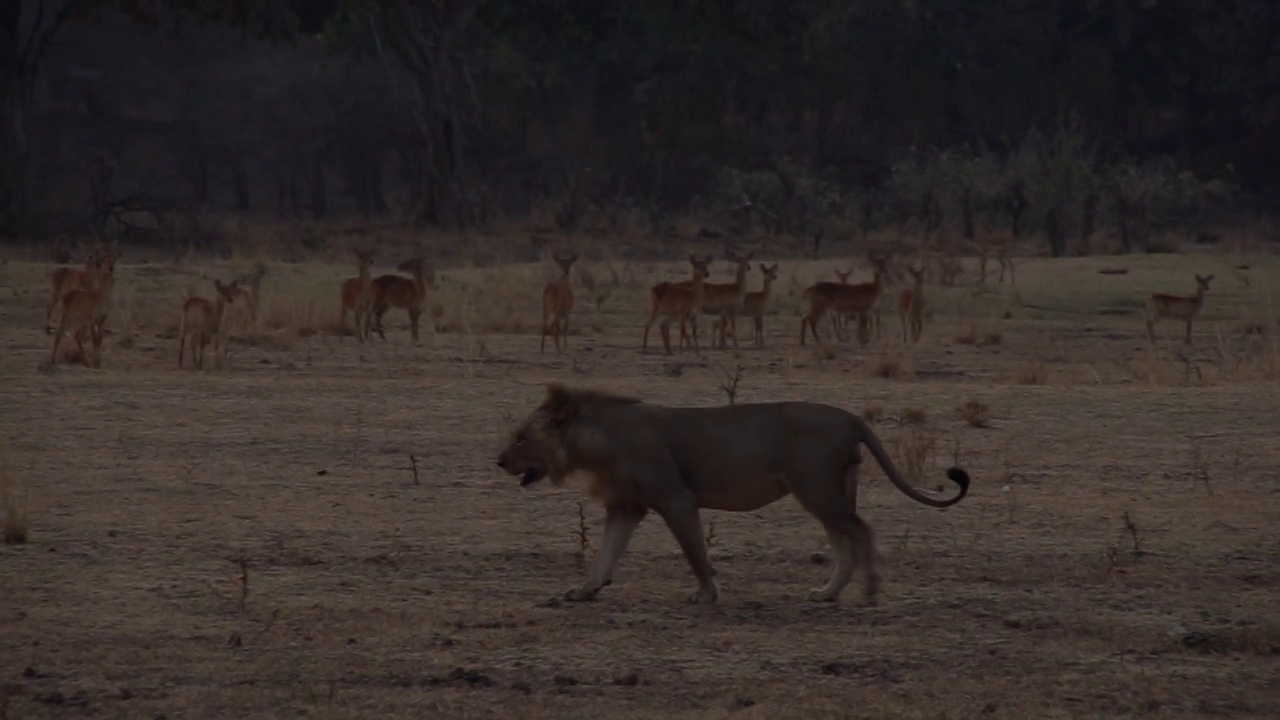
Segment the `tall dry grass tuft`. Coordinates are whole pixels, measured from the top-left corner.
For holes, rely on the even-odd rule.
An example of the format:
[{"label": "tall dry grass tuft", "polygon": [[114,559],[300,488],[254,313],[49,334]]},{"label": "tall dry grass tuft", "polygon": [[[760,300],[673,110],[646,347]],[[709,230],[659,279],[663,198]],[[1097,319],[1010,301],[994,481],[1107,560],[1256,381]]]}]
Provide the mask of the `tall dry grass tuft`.
[{"label": "tall dry grass tuft", "polygon": [[866,404],[862,414],[864,419],[869,423],[875,424],[881,420],[885,414],[886,408],[883,402],[875,401]]},{"label": "tall dry grass tuft", "polygon": [[[515,266],[488,269],[471,273],[474,277],[446,281],[442,280],[436,292],[432,294],[430,315],[435,323],[437,332],[471,335],[491,333],[534,334],[539,327],[537,314],[543,278],[531,268]],[[579,334],[586,327],[581,320],[570,321],[569,335]]]},{"label": "tall dry grass tuft", "polygon": [[889,444],[896,464],[907,479],[919,485],[924,482],[936,463],[935,458],[939,446],[940,434],[936,428],[927,422],[910,422],[903,424],[891,438]]},{"label": "tall dry grass tuft", "polygon": [[883,353],[867,362],[866,369],[869,376],[898,381],[907,381],[914,380],[916,376],[911,358]]},{"label": "tall dry grass tuft", "polygon": [[989,406],[975,399],[970,399],[959,407],[957,411],[960,418],[970,426],[977,428],[984,428],[988,426],[989,420]]},{"label": "tall dry grass tuft", "polygon": [[20,475],[6,449],[0,448],[0,505],[3,505],[3,513],[0,517],[0,536],[5,544],[22,544],[28,540],[29,492],[22,482]]}]

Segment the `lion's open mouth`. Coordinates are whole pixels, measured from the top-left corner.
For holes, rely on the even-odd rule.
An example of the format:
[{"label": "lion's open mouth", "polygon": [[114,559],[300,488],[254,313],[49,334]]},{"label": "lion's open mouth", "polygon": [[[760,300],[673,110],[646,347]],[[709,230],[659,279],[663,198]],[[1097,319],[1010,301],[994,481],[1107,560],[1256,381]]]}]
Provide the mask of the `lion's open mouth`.
[{"label": "lion's open mouth", "polygon": [[520,485],[524,487],[543,479],[545,473],[536,467],[529,467],[521,476]]}]

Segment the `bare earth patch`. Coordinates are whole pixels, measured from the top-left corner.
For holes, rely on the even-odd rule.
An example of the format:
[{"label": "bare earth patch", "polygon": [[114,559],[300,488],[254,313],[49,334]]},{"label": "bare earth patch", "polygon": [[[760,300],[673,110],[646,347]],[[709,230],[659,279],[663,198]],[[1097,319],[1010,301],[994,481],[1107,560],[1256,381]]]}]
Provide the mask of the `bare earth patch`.
[{"label": "bare earth patch", "polygon": [[[363,346],[332,331],[345,266],[276,266],[263,280],[265,319],[258,336],[233,341],[230,371],[178,371],[172,320],[187,284],[210,298],[211,280],[124,264],[118,282],[129,302],[128,329],[109,318],[102,371],[62,363],[42,372],[52,340],[41,331],[45,266],[0,266],[0,397],[4,398],[0,478],[25,493],[26,544],[0,545],[0,718],[352,717],[867,718],[1280,717],[1280,387],[1275,367],[1276,319],[1257,297],[1278,285],[1275,261],[1251,258],[1252,287],[1214,286],[1190,351],[1179,348],[1181,328],[1157,330],[1158,350],[1149,349],[1140,312],[1142,292],[1180,292],[1205,261],[1165,257],[1059,261],[1017,259],[1019,291],[930,288],[922,343],[905,349],[892,329],[866,347],[833,342],[833,358],[799,346],[798,292],[784,293],[766,323],[766,349],[670,356],[639,352],[647,283],[679,275],[679,263],[619,288],[601,308],[574,307],[567,355],[538,354],[537,315],[545,268],[443,271],[432,322],[413,345],[402,313],[387,315],[387,340]],[[708,358],[737,371],[736,402],[815,399],[874,415],[876,432],[922,467],[916,482],[932,491],[954,459],[974,476],[970,498],[945,512],[913,505],[870,469],[858,509],[877,532],[885,580],[879,608],[857,606],[861,578],[838,605],[814,605],[803,598],[829,574],[813,553],[826,547],[820,527],[790,500],[752,514],[704,513],[723,597],[715,607],[685,605],[693,577],[664,525],[647,519],[597,603],[559,603],[599,546],[601,509],[586,503],[587,554],[579,546],[578,494],[539,485],[524,491],[494,467],[494,454],[511,424],[539,401],[549,380],[596,386],[667,404],[723,404],[725,372]],[[493,312],[477,292],[488,272],[527,279],[528,298],[502,296]],[[834,277],[827,267],[781,260],[783,271],[805,283]],[[915,372],[886,379],[865,370],[887,354]],[[1235,333],[1240,317],[1257,317],[1265,333]],[[1098,276],[1098,269],[1120,262],[1131,270],[1125,277]],[[956,409],[981,406],[982,428]]]}]

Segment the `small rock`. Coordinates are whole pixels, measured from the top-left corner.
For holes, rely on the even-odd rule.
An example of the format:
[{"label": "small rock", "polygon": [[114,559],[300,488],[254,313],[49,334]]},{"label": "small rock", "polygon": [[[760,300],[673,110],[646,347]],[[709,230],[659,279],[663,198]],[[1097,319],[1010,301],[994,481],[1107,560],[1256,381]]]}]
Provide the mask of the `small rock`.
[{"label": "small rock", "polygon": [[579,684],[578,679],[565,675],[558,674],[553,677],[553,682],[556,686],[561,687],[574,686]]},{"label": "small rock", "polygon": [[614,679],[614,684],[619,686],[634,687],[639,684],[639,677],[637,673],[632,672]]}]

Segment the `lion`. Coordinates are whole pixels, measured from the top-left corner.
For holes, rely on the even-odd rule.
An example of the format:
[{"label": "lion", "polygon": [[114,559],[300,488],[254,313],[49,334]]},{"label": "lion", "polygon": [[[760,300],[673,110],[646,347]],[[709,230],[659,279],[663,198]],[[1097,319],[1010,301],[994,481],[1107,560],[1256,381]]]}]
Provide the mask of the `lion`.
[{"label": "lion", "polygon": [[960,487],[957,495],[944,501],[924,495],[901,476],[875,434],[862,418],[831,405],[809,402],[772,402],[713,407],[669,407],[645,403],[637,399],[554,383],[547,386],[547,398],[515,429],[496,464],[525,488],[545,478],[558,487],[573,475],[587,480],[587,493],[604,504],[605,520],[601,549],[585,583],[566,592],[566,601],[587,601],[612,582],[613,573],[636,527],[651,510],[666,522],[692,569],[699,585],[687,598],[692,603],[715,603],[721,596],[703,537],[699,509],[754,512],[790,494],[825,527],[835,561],[829,583],[808,593],[810,601],[836,602],[860,563],[866,570],[866,604],[875,605],[880,584],[872,529],[855,511],[861,445],[865,445],[895,486],[914,501],[943,509],[965,498],[971,480],[965,470],[953,466],[945,474]]}]

